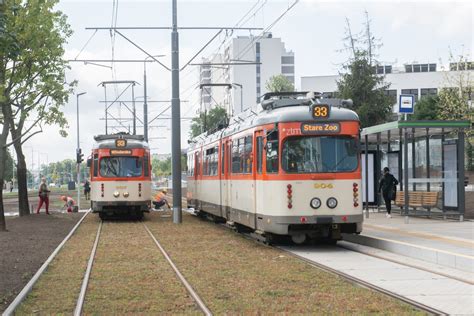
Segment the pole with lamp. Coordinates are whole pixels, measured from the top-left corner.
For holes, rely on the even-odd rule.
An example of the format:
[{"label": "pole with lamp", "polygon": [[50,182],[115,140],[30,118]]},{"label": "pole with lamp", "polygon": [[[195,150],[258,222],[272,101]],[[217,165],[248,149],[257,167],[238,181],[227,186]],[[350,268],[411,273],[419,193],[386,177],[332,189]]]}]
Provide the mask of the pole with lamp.
[{"label": "pole with lamp", "polygon": [[83,159],[83,155],[80,146],[79,135],[79,97],[82,95],[86,94],[86,92],[83,92],[76,95],[77,115],[77,147],[76,152],[77,172],[77,205],[79,210],[80,208],[80,188],[81,178],[80,176],[81,170],[80,166]]}]

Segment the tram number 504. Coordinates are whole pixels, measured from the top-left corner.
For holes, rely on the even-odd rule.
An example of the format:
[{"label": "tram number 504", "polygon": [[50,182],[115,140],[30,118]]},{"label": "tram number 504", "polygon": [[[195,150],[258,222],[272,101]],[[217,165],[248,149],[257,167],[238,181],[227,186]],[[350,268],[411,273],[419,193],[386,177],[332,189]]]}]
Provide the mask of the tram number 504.
[{"label": "tram number 504", "polygon": [[316,105],[313,107],[312,114],[313,118],[317,119],[326,118],[329,116],[329,110],[330,110],[328,105]]}]

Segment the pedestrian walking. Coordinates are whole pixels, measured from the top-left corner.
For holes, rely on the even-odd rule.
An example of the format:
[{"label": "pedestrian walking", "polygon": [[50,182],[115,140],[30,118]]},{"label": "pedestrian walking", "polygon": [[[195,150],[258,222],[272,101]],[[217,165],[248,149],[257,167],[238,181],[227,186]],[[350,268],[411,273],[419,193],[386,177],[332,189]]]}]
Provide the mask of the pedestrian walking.
[{"label": "pedestrian walking", "polygon": [[38,215],[43,204],[44,202],[46,210],[46,214],[50,215],[49,210],[49,195],[50,191],[47,186],[46,182],[46,178],[43,177],[40,185],[38,194],[39,196],[39,202],[38,207],[36,212]]},{"label": "pedestrian walking", "polygon": [[85,198],[86,200],[90,200],[90,193],[91,189],[90,184],[88,180],[86,180],[84,184],[84,192]]},{"label": "pedestrian walking", "polygon": [[11,180],[10,183],[10,194],[13,190],[14,186],[13,180]]},{"label": "pedestrian walking", "polygon": [[382,190],[382,195],[385,202],[386,207],[387,211],[386,217],[391,219],[391,201],[396,199],[396,186],[399,182],[398,181],[390,172],[389,168],[385,167],[383,170],[383,175],[381,179],[380,179],[378,191]]},{"label": "pedestrian walking", "polygon": [[75,201],[71,198],[73,197],[65,196],[61,196],[61,200],[65,202],[64,208],[65,207],[67,207],[67,211],[68,213],[73,212],[73,207],[74,209]]}]

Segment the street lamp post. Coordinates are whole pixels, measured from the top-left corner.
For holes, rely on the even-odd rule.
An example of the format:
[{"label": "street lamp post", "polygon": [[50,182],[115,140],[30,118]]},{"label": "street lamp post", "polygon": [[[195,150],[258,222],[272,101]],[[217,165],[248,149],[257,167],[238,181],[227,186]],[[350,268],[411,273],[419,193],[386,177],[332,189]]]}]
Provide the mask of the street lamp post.
[{"label": "street lamp post", "polygon": [[86,92],[83,92],[76,95],[77,115],[77,147],[76,151],[77,165],[77,205],[79,210],[80,208],[80,187],[81,179],[80,175],[81,169],[80,167],[81,161],[80,162],[81,154],[80,144],[79,137],[79,97],[82,95],[86,94]]}]

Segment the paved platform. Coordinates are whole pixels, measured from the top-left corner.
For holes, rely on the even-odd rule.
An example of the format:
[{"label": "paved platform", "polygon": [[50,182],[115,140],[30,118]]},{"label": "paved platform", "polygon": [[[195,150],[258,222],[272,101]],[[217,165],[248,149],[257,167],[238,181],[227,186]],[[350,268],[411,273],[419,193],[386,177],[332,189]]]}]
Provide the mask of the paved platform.
[{"label": "paved platform", "polygon": [[329,266],[333,269],[340,271],[346,274],[425,305],[429,306],[449,315],[474,315],[474,285],[432,272],[370,256],[341,247],[284,246],[283,248],[314,262]]},{"label": "paved platform", "polygon": [[408,223],[405,223],[405,217],[395,214],[390,218],[386,218],[385,213],[370,213],[369,218],[365,218],[362,234],[358,236],[354,235],[345,235],[344,240],[351,242],[381,249],[425,261],[472,273],[474,272],[474,221],[469,221],[462,222],[451,220],[440,220],[423,218],[409,217]]}]

